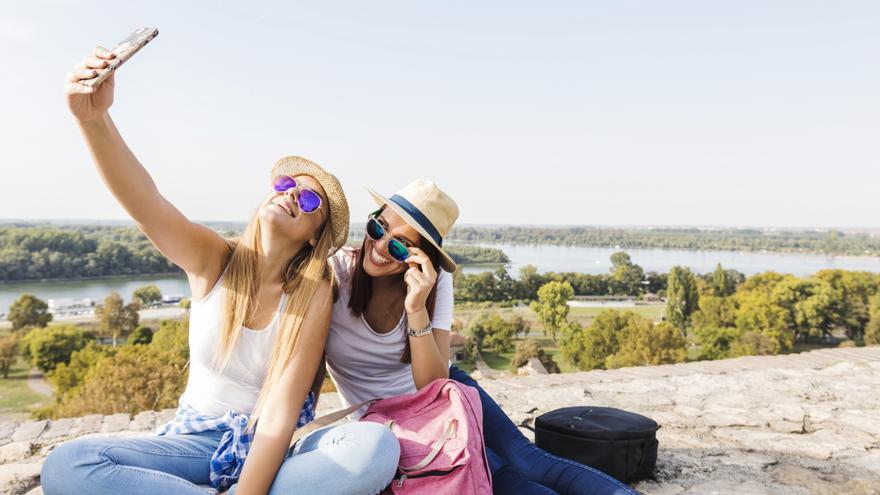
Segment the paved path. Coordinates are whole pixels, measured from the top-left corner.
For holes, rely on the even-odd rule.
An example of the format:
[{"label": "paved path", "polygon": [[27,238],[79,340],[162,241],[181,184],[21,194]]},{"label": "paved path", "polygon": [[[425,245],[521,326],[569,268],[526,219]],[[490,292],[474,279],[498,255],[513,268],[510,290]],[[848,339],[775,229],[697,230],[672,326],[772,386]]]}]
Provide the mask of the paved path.
[{"label": "paved path", "polygon": [[475,379],[491,379],[496,377],[499,374],[487,364],[479,352],[475,352],[474,360],[476,369],[474,375]]},{"label": "paved path", "polygon": [[39,394],[50,397],[54,395],[54,390],[46,380],[42,372],[35,368],[31,370],[27,380],[27,386],[33,391]]}]

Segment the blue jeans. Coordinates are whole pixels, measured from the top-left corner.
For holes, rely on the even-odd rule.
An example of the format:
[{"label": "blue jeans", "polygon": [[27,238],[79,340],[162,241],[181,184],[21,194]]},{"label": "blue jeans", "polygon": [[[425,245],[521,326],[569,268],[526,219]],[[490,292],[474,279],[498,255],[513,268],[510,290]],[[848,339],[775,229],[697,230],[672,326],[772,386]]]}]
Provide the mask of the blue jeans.
[{"label": "blue jeans", "polygon": [[[197,434],[128,438],[96,438],[78,439],[62,444],[49,454],[42,468],[41,477],[43,492],[47,495],[85,494],[94,495],[138,494],[151,495],[169,493],[185,495],[203,495],[216,493],[214,489],[200,486],[209,484],[209,461],[222,436],[221,432],[206,432]],[[347,423],[321,429],[306,436],[296,444],[282,464],[269,491],[270,495],[303,493],[364,495],[378,493],[390,483],[395,474],[399,458],[399,443],[389,429],[374,423]],[[235,485],[229,493],[235,493]]]},{"label": "blue jeans", "polygon": [[493,493],[498,494],[537,495],[637,495],[635,490],[604,473],[588,466],[553,455],[537,447],[525,437],[491,397],[468,375],[453,365],[450,369],[450,378],[461,383],[474,387],[479,391],[483,410],[484,437],[488,459],[493,478]]}]

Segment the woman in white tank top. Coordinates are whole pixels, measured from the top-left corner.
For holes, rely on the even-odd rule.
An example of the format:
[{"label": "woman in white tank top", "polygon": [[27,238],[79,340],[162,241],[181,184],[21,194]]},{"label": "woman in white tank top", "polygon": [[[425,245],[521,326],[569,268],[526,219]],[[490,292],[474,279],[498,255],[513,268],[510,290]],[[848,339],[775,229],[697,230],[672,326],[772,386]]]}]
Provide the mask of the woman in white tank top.
[{"label": "woman in white tank top", "polygon": [[[346,242],[349,221],[347,201],[338,180],[318,165],[301,157],[283,157],[272,168],[270,189],[240,239],[226,240],[210,228],[191,222],[160,194],[151,177],[127,146],[107,112],[113,100],[114,75],[95,88],[82,84],[107,66],[113,54],[99,47],[70,73],[65,90],[69,106],[92,153],[95,165],[109,190],[158,249],[187,274],[193,297],[190,331],[191,366],[188,383],[175,420],[160,428],[158,437],[127,439],[80,439],[62,445],[49,455],[40,474],[46,495],[73,493],[107,494],[126,493],[212,494],[199,486],[210,482],[216,490],[245,494],[283,493],[376,494],[390,482],[398,465],[399,445],[390,431],[379,425],[354,423],[316,431],[289,448],[295,430],[313,418],[316,397],[311,389],[323,353],[332,306],[331,271],[326,258]],[[210,201],[224,201],[220,194],[196,190]]]}]

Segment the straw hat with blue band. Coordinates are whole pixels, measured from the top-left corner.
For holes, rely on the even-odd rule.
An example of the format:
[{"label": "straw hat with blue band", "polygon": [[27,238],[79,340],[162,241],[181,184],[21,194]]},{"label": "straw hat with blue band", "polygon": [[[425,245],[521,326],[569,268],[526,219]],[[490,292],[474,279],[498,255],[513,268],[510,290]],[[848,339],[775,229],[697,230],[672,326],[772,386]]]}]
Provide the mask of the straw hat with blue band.
[{"label": "straw hat with blue band", "polygon": [[458,217],[459,212],[457,204],[432,181],[417,179],[389,198],[381,195],[366,186],[366,188],[379,206],[387,206],[401,216],[406,223],[418,231],[424,238],[438,249],[442,256],[441,266],[446,271],[452,273],[456,271],[456,265],[452,258],[442,247],[444,237],[448,234]]}]

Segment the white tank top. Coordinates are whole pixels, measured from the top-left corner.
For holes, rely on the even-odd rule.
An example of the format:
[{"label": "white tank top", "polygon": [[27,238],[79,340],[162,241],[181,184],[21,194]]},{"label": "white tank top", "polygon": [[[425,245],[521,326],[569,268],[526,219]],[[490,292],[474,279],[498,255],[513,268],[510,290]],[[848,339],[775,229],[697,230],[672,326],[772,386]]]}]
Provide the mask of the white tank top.
[{"label": "white tank top", "polygon": [[189,376],[186,388],[180,399],[180,405],[185,404],[204,414],[220,416],[231,410],[241,414],[251,414],[260,392],[268,366],[279,323],[281,309],[286,301],[287,295],[282,294],[275,316],[269,325],[260,331],[244,327],[226,367],[220,373],[212,367],[223,326],[225,314],[224,303],[220,288],[223,275],[209,293],[200,301],[192,303],[190,315],[189,336],[190,359]]}]

